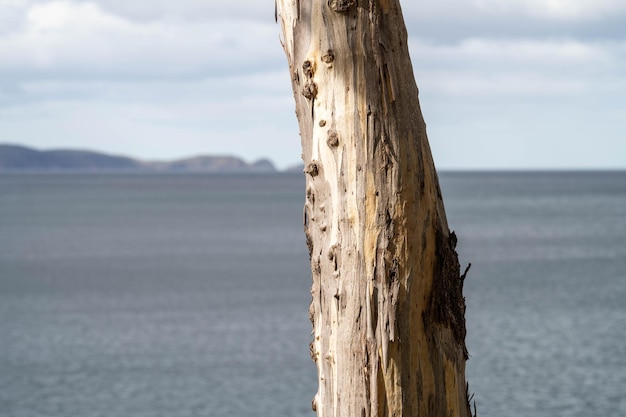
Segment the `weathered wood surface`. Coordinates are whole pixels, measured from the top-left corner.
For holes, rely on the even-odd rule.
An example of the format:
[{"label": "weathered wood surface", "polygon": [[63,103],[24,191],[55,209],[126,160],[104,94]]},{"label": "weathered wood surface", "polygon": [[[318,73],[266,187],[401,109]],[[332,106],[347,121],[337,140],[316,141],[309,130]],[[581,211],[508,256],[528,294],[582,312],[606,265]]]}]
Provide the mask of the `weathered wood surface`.
[{"label": "weathered wood surface", "polygon": [[310,314],[313,325],[312,356],[318,367],[319,388],[312,405],[320,417],[430,416],[441,417],[470,416],[465,378],[465,308],[454,234],[449,232],[438,180],[430,152],[407,46],[407,35],[398,0],[277,0],[277,17],[283,28],[283,44],[289,64],[301,136],[306,176],[306,200],[304,210],[304,224],[313,278]]}]

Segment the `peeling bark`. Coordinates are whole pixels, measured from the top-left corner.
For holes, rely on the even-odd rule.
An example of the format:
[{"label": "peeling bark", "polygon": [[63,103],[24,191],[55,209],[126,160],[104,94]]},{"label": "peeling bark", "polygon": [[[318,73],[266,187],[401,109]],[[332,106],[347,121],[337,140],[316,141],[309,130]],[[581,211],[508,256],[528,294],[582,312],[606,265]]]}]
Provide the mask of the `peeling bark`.
[{"label": "peeling bark", "polygon": [[407,45],[407,35],[398,0],[277,0],[277,17],[283,28],[283,44],[289,63],[306,169],[306,198],[304,210],[304,225],[313,279],[310,315],[314,330],[310,354],[317,364],[319,387],[312,404],[319,417],[381,417],[392,416],[471,417],[465,375],[466,358],[463,282],[455,249],[457,237],[449,231],[419,102]]}]

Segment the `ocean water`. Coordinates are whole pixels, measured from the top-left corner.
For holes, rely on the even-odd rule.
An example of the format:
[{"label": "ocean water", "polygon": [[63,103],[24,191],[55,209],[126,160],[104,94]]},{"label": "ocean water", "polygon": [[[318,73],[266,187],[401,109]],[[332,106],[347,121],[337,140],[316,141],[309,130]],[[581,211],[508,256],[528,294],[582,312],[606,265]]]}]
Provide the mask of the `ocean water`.
[{"label": "ocean water", "polygon": [[[118,417],[253,416],[294,417],[315,416],[309,407],[316,388],[315,368],[309,357],[309,266],[301,223],[304,183],[302,175],[6,175],[0,176],[0,417]],[[467,374],[480,417],[523,416],[624,417],[626,410],[626,172],[575,172],[571,173],[442,173],[441,179],[450,227],[457,231],[461,263],[473,263],[466,282],[469,360]]]}]

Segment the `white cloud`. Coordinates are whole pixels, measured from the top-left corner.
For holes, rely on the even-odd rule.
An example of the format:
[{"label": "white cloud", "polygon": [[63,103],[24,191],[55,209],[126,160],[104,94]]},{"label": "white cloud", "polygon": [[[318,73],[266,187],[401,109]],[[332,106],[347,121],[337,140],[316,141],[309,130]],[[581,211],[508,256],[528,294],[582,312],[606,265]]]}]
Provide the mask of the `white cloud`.
[{"label": "white cloud", "polygon": [[[176,1],[164,0],[64,0],[78,6],[86,4],[91,5],[96,5],[99,9],[127,20],[145,22],[149,21],[180,20],[190,21],[199,20],[206,21],[210,20],[241,19],[267,23],[273,21],[274,15],[274,0],[180,0]],[[0,0],[0,22],[3,15],[8,13],[10,9],[21,10],[36,5],[45,5],[59,1],[57,0]]]},{"label": "white cloud", "polygon": [[551,40],[514,40],[468,39],[453,45],[440,45],[413,39],[411,43],[411,53],[419,84],[428,90],[450,95],[499,96],[526,96],[543,97],[597,92],[601,89],[613,90],[620,85],[626,65],[626,42],[590,42]]},{"label": "white cloud", "polygon": [[621,0],[428,0],[430,1],[412,2],[405,1],[402,5],[404,13],[410,16],[417,15],[425,18],[442,17],[462,17],[470,19],[489,16],[537,18],[543,20],[582,20],[599,19],[619,13],[626,13],[626,3]]},{"label": "white cloud", "polygon": [[600,0],[596,1],[576,0],[559,1],[541,0],[428,0],[416,2],[403,2],[403,8],[410,35],[430,39],[436,42],[455,42],[468,38],[527,38],[544,39],[549,38],[574,39],[619,40],[624,38],[624,23],[626,19],[626,2],[619,0]]},{"label": "white cloud", "polygon": [[439,44],[412,38],[411,52],[432,148],[438,165],[445,168],[563,168],[626,167],[626,143],[621,132],[625,131],[626,98],[626,41],[595,41],[546,39],[467,39],[454,44]]},{"label": "white cloud", "polygon": [[529,66],[554,67],[565,68],[582,65],[611,65],[617,50],[626,44],[603,42],[599,43],[570,40],[532,39],[502,39],[474,38],[465,39],[455,44],[440,44],[413,38],[410,42],[412,55],[416,61],[425,66],[445,64],[454,64],[458,65],[462,62],[465,69],[468,65],[481,67],[506,64],[512,67]]},{"label": "white cloud", "polygon": [[179,0],[175,1],[169,0],[101,0],[96,2],[106,11],[135,20],[162,20],[181,19],[187,21],[203,20],[222,21],[227,19],[246,20],[252,20],[262,23],[269,23],[274,22],[274,0]]},{"label": "white cloud", "polygon": [[[234,72],[255,72],[280,65],[279,60],[281,53],[278,41],[278,30],[274,24],[265,24],[242,20],[202,22],[164,21],[134,22],[104,11],[94,3],[74,3],[67,1],[57,1],[31,5],[25,12],[23,29],[0,38],[0,70],[19,72],[48,72],[48,76],[62,76],[70,74],[97,78],[108,77],[131,76],[145,78],[201,76],[219,73],[226,74]],[[266,45],[270,43],[275,44],[273,48],[259,48],[259,44]]]},{"label": "white cloud", "polygon": [[[273,0],[0,0],[0,139],[43,147],[84,147],[151,158],[163,158],[199,153],[237,153],[251,160],[268,155],[283,166],[300,161],[299,141],[285,59],[278,40],[279,26],[273,22]],[[603,154],[589,146],[577,145],[576,152],[563,145],[593,136],[599,147],[612,150],[604,165],[626,166],[623,137],[626,88],[626,42],[622,24],[626,15],[626,2],[619,0],[573,1],[537,0],[405,0],[403,6],[409,27],[411,52],[435,158],[446,167],[508,167],[541,166],[573,164],[567,161],[603,166]]]},{"label": "white cloud", "polygon": [[473,73],[436,72],[438,73],[423,75],[429,90],[435,90],[440,93],[451,96],[457,95],[479,97],[492,96],[507,97],[524,96],[537,98],[558,95],[578,93],[585,91],[589,87],[579,80],[556,79],[531,73],[512,73],[496,75]]},{"label": "white cloud", "polygon": [[599,19],[617,13],[622,13],[626,12],[626,3],[620,0],[474,0],[480,9],[493,13],[508,15],[514,15],[520,13],[531,17],[543,19],[584,20]]},{"label": "white cloud", "polygon": [[28,0],[0,0],[0,37],[19,29],[22,23],[24,14],[28,7]]}]

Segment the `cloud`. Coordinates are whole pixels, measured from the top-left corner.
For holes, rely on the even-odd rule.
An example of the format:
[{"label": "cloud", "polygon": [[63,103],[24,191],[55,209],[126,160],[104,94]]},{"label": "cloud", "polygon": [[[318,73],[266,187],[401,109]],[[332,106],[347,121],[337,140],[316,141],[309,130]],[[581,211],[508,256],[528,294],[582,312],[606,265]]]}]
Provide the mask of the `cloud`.
[{"label": "cloud", "polygon": [[544,20],[548,19],[565,20],[597,20],[618,13],[626,13],[626,4],[620,0],[477,0],[474,2],[480,10],[501,15],[517,15],[521,13],[523,15]]},{"label": "cloud", "polygon": [[[241,20],[255,21],[261,23],[274,23],[274,0],[180,0],[176,1],[166,0],[108,0],[98,2],[105,11],[134,20],[141,21],[170,20],[199,21],[197,20],[208,21]],[[93,0],[77,0],[88,2]]]},{"label": "cloud", "polygon": [[[183,77],[227,76],[236,73],[253,73],[279,67],[282,53],[278,45],[278,31],[273,22],[265,24],[246,20],[212,21],[208,23],[200,21],[186,22],[174,20],[143,22],[136,22],[105,11],[95,3],[77,3],[64,1],[31,4],[25,11],[20,31],[0,37],[0,71],[13,76],[51,77],[58,78],[68,77],[113,78],[125,77],[139,79]],[[276,43],[274,48],[259,48],[259,44]]]},{"label": "cloud", "polygon": [[585,42],[565,40],[515,40],[467,39],[453,45],[441,45],[412,38],[411,51],[418,81],[425,89],[448,95],[496,96],[529,96],[542,97],[588,93],[597,93],[602,90],[609,91],[620,89],[626,67],[626,40],[619,42]]},{"label": "cloud", "polygon": [[576,20],[581,21],[602,19],[613,15],[626,13],[626,4],[620,0],[443,0],[433,1],[407,2],[402,3],[404,13],[410,15],[419,14],[427,18],[450,17],[459,17],[474,18],[487,16],[505,18],[513,16],[517,18],[530,18],[542,20]]},{"label": "cloud", "polygon": [[612,39],[623,39],[624,35],[623,23],[626,19],[626,2],[619,0],[600,0],[596,1],[576,0],[561,1],[557,0],[432,0],[421,2],[403,2],[403,8],[410,35],[441,43],[454,42],[468,38],[525,38]]},{"label": "cloud", "polygon": [[505,169],[622,167],[626,166],[626,145],[620,132],[625,128],[626,103],[623,99],[626,95],[626,37],[543,37],[532,34],[521,37],[470,37],[443,41],[414,36],[410,40],[411,53],[433,152],[439,167],[480,169],[486,167]]},{"label": "cloud", "polygon": [[[220,21],[233,19],[255,21],[261,23],[269,23],[274,21],[274,0],[268,0],[181,0],[177,1],[163,0],[65,0],[65,2],[78,6],[85,5],[96,5],[107,14],[114,15],[129,21],[142,22],[175,20],[184,21]],[[21,10],[27,9],[35,5],[45,5],[59,1],[57,0],[0,0],[0,22],[3,15],[15,14]]]},{"label": "cloud", "polygon": [[[208,152],[239,153],[249,159],[269,155],[282,166],[299,161],[299,142],[287,67],[279,41],[273,0],[0,0],[0,129],[4,139],[44,147],[86,147],[153,158]],[[617,166],[626,149],[617,138],[626,127],[624,120],[626,88],[626,38],[623,27],[626,16],[626,2],[611,0],[429,0],[417,2],[406,0],[402,2],[410,38],[411,55],[436,160],[449,167],[549,165],[552,153],[564,158],[552,164],[565,166],[570,161],[591,161],[600,167],[603,159],[601,152],[584,145],[570,151],[562,146],[565,137],[571,142],[593,135],[599,148],[614,149],[606,160]]]}]

